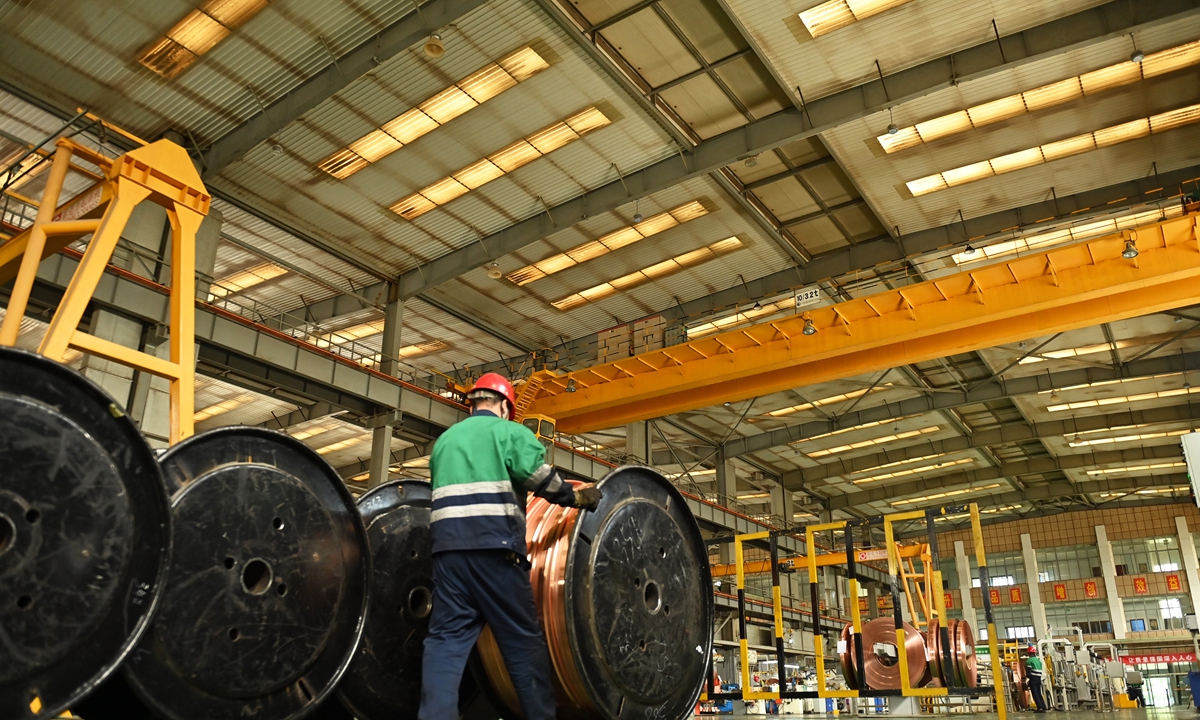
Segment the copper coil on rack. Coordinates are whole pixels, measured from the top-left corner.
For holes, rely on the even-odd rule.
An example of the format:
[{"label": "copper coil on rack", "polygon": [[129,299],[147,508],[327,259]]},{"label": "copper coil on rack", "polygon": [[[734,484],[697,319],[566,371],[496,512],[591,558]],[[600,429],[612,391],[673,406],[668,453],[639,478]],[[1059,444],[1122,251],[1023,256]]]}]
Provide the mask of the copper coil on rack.
[{"label": "copper coil on rack", "polygon": [[[553,667],[560,715],[585,720],[614,720],[633,717],[655,717],[667,720],[689,717],[702,689],[712,649],[713,599],[705,544],[683,496],[664,477],[647,467],[627,466],[617,468],[598,483],[605,495],[597,510],[584,512],[533,498],[527,508],[526,536],[533,594]],[[519,718],[521,708],[494,637],[486,629],[477,645],[482,671],[498,700]]]},{"label": "copper coil on rack", "polygon": [[[857,653],[853,643],[853,636],[844,630],[843,634],[847,636],[846,653],[842,656],[843,670],[848,680],[853,676],[857,683],[873,690],[901,689],[899,656],[896,652],[896,637],[895,620],[891,618],[877,618],[862,625],[863,677],[858,679],[855,669],[857,665]],[[904,651],[907,660],[909,687],[918,687],[926,671],[927,663],[925,640],[921,632],[909,623],[904,623],[905,637]],[[890,652],[884,651],[887,646],[892,647]]]},{"label": "copper coil on rack", "polygon": [[[943,656],[942,643],[942,627],[939,618],[932,618],[929,623],[928,630],[925,635],[927,644],[927,655],[930,677],[931,675],[931,686],[944,687],[948,685],[946,681],[949,666]],[[935,681],[938,685],[932,685]],[[953,619],[948,622],[955,622]]]},{"label": "copper coil on rack", "polygon": [[975,638],[969,623],[964,620],[955,621],[951,620],[951,640],[954,650],[955,668],[959,685],[971,688],[978,686],[978,662],[975,652]]},{"label": "copper coil on rack", "polygon": [[853,623],[843,627],[839,637],[839,657],[847,687],[853,690],[859,689],[855,665],[851,653],[851,648],[853,644]]}]

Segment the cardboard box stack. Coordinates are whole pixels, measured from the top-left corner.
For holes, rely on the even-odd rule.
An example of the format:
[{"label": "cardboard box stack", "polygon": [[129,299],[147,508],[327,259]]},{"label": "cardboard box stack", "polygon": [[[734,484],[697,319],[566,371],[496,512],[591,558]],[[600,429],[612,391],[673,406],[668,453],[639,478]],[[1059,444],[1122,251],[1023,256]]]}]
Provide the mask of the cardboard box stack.
[{"label": "cardboard box stack", "polygon": [[633,324],[633,354],[640,354],[663,349],[664,331],[667,323],[665,319],[660,316],[656,316],[645,320],[638,321]]},{"label": "cardboard box stack", "polygon": [[603,363],[630,357],[632,353],[632,330],[630,326],[624,325],[598,332],[598,341],[597,354],[599,363]]}]

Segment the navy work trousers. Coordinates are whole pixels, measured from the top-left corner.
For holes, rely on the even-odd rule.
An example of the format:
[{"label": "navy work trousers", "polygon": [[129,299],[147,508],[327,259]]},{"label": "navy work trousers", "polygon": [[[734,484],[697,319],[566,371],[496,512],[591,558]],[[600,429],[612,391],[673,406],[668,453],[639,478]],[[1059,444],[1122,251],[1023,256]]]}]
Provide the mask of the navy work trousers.
[{"label": "navy work trousers", "polygon": [[495,637],[527,720],[554,720],[556,714],[555,693],[548,650],[536,613],[528,569],[513,563],[511,552],[496,550],[442,552],[434,556],[434,588],[432,614],[424,648],[422,672],[422,693],[419,720],[458,720],[459,685],[470,653],[486,622]]}]

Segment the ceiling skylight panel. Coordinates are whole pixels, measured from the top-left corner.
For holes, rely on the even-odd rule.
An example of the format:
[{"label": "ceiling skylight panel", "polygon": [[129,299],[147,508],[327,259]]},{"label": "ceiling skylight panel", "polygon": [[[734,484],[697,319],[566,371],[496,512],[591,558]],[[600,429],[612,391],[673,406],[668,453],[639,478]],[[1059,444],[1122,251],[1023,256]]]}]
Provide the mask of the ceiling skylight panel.
[{"label": "ceiling skylight panel", "polygon": [[[522,139],[413,194],[394,203],[389,209],[405,218],[411,220],[438,206],[443,205],[544,155],[527,139]],[[557,127],[564,126],[564,122],[558,122],[533,134],[529,138],[534,138],[550,151],[577,139],[581,136],[568,128],[569,135],[554,135]],[[610,121],[600,113],[606,122],[602,123],[592,119],[585,125],[592,129],[602,127]],[[593,108],[576,116],[588,115]]]},{"label": "ceiling skylight panel", "polygon": [[909,2],[911,0],[830,0],[798,14],[811,35],[815,38]]},{"label": "ceiling skylight panel", "polygon": [[995,174],[1001,174],[1040,164],[1045,162],[1040,148],[1032,148],[1027,150],[1020,151],[995,158],[989,162]]},{"label": "ceiling skylight panel", "polygon": [[[319,168],[339,179],[343,179],[454,119],[549,67],[547,63],[532,49],[524,47],[472,73],[461,81],[448,87],[341,150],[334,153],[318,164]],[[358,156],[363,162],[357,162],[348,153]]]},{"label": "ceiling skylight panel", "polygon": [[699,201],[693,201],[661,213],[654,215],[640,223],[608,233],[593,241],[586,242],[567,251],[530,265],[508,274],[506,278],[518,285],[524,285],[578,264],[604,255],[676,226],[707,214],[708,210]]},{"label": "ceiling skylight panel", "polygon": [[614,295],[620,290],[630,289],[654,280],[670,276],[686,268],[695,266],[742,248],[744,244],[736,237],[731,237],[695,251],[674,257],[610,281],[576,293],[551,303],[558,310],[568,310],[587,302],[592,302]]},{"label": "ceiling skylight panel", "polygon": [[1021,93],[1028,112],[1035,112],[1080,98],[1084,95],[1078,77],[1074,77]]},{"label": "ceiling skylight panel", "polygon": [[968,183],[996,174],[1001,174],[1029,166],[1020,162],[1021,158],[1032,159],[1034,150],[1040,152],[1046,162],[1146,136],[1153,132],[1158,133],[1200,122],[1200,105],[1194,105],[1100,130],[1087,135],[1077,136],[1016,153],[952,169],[907,182],[906,186],[914,196],[920,196],[946,188]]},{"label": "ceiling skylight panel", "polygon": [[169,80],[176,76],[227,37],[231,31],[247,21],[267,6],[269,0],[209,0],[193,10],[138,55],[137,60],[144,66]]},{"label": "ceiling skylight panel", "polygon": [[1146,56],[1141,63],[1126,61],[1047,85],[925,121],[912,126],[901,128],[894,134],[883,134],[876,138],[886,153],[893,153],[919,144],[1011,118],[1029,112],[1033,112],[1070,102],[1079,98],[1134,83],[1142,79],[1200,64],[1200,40]]},{"label": "ceiling skylight panel", "polygon": [[579,138],[573,129],[565,123],[557,123],[529,136],[528,141],[541,154],[547,154],[568,144]]},{"label": "ceiling skylight panel", "polygon": [[215,280],[209,289],[209,299],[219,298],[242,291],[266,281],[286,274],[287,270],[270,262],[266,262],[248,269],[236,272],[226,277]]},{"label": "ceiling skylight panel", "polygon": [[972,128],[972,123],[967,111],[961,111],[923,122],[915,125],[915,129],[923,142],[930,142],[939,138],[959,133]]},{"label": "ceiling skylight panel", "polygon": [[382,130],[403,144],[408,144],[438,127],[438,123],[418,108],[413,108],[381,126]]}]

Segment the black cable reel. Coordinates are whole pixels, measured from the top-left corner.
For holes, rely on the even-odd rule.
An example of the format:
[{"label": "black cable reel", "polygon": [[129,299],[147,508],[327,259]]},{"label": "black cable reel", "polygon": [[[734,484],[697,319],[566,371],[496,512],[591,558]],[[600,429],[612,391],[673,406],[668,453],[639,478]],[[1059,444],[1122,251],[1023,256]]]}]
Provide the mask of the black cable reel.
[{"label": "black cable reel", "polygon": [[171,554],[170,511],[155,455],[136,426],[102,389],[72,369],[41,356],[12,348],[0,348],[0,477],[0,716],[6,720],[56,716],[92,691],[115,671],[145,632],[159,602]]},{"label": "black cable reel", "polygon": [[288,720],[305,716],[329,696],[347,668],[359,641],[368,600],[371,565],[364,524],[345,485],[314,450],[288,435],[259,428],[225,427],[199,434],[171,448],[159,459],[170,496],[176,550],[157,617],[125,667],[125,677],[139,697],[160,716],[174,720],[253,717],[257,720]]}]

